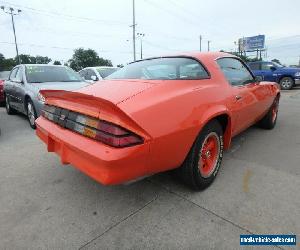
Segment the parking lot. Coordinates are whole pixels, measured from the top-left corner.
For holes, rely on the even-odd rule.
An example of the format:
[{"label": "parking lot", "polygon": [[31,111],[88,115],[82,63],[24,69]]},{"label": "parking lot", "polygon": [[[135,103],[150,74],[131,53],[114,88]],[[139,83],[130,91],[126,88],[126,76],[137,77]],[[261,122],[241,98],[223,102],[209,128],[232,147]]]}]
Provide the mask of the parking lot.
[{"label": "parking lot", "polygon": [[[300,88],[282,93],[279,115],[275,130],[263,130],[254,126],[234,139],[231,149],[225,154],[221,170],[215,182],[204,192],[193,192],[168,173],[159,174],[132,184],[106,187],[96,182],[69,165],[63,166],[56,155],[48,153],[45,146],[36,136],[25,117],[20,115],[8,116],[4,107],[0,107],[0,205],[0,245],[2,249],[109,249],[151,249],[155,248],[166,249],[240,249],[239,238],[240,234],[296,234],[299,242],[300,230],[300,117]],[[272,249],[277,247],[264,247],[264,249]]]}]

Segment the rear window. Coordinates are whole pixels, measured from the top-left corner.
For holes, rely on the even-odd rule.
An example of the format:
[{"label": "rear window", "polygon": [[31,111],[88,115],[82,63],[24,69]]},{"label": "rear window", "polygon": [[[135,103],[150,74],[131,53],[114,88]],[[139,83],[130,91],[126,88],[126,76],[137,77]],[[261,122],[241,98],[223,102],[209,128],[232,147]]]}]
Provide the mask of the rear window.
[{"label": "rear window", "polygon": [[194,80],[208,78],[209,75],[202,65],[197,61],[191,58],[177,57],[168,57],[164,58],[157,58],[140,61],[130,64],[116,72],[107,77],[106,79],[136,79],[159,80]]}]

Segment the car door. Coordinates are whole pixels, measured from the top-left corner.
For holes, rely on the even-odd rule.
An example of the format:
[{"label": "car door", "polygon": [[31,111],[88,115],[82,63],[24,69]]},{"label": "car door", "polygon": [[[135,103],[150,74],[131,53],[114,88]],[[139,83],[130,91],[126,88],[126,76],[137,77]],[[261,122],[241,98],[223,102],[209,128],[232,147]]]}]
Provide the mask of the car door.
[{"label": "car door", "polygon": [[9,100],[10,106],[14,108],[16,107],[15,89],[15,81],[16,75],[18,71],[19,67],[15,67],[11,72],[9,76],[9,78],[5,83],[5,93],[7,97]]},{"label": "car door", "polygon": [[230,91],[231,93],[227,101],[227,106],[231,113],[232,117],[232,121],[233,135],[237,134],[244,130],[254,123],[261,113],[262,107],[259,107],[259,102],[258,97],[260,94],[260,87],[258,82],[256,82],[254,77],[250,71],[243,62],[236,58],[231,58],[227,57],[218,59],[217,62],[222,70],[227,81],[230,86]]},{"label": "car door", "polygon": [[15,93],[16,107],[20,112],[24,112],[24,106],[25,88],[25,82],[23,76],[23,70],[22,66],[20,66],[16,75],[15,80]]},{"label": "car door", "polygon": [[270,62],[262,62],[261,65],[261,73],[263,77],[263,80],[266,81],[273,81],[275,82],[277,77],[276,73],[273,72],[277,69],[276,68],[275,65]]}]

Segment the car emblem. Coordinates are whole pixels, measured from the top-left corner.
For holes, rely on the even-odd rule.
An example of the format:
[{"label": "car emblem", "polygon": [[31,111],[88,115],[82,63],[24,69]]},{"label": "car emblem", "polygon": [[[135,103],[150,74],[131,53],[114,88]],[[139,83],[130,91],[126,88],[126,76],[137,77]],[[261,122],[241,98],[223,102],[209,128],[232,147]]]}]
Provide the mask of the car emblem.
[{"label": "car emblem", "polygon": [[60,116],[60,120],[64,121],[66,117],[64,114],[61,114]]}]

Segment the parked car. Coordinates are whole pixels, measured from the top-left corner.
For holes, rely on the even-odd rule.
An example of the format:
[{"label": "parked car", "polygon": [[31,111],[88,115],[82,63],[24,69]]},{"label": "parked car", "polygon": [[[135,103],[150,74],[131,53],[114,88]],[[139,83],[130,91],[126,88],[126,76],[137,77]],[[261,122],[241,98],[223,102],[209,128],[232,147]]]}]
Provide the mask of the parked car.
[{"label": "parked car", "polygon": [[92,82],[102,80],[119,69],[118,67],[110,67],[104,66],[100,66],[98,67],[89,67],[85,68],[78,72],[81,76],[83,78],[87,81]]},{"label": "parked car", "polygon": [[258,82],[243,61],[232,55],[220,52],[212,53],[191,53],[147,59],[132,63],[109,76],[101,84],[97,83],[75,92],[65,91],[41,91],[47,101],[41,117],[37,119],[37,134],[47,145],[47,151],[57,153],[65,164],[70,163],[102,184],[116,184],[126,182],[156,173],[181,167],[177,170],[185,182],[195,189],[203,189],[209,186],[215,178],[220,168],[224,149],[229,148],[232,137],[256,123],[266,129],[273,129],[276,123],[280,94],[279,84],[271,82]]},{"label": "parked car", "polygon": [[252,62],[248,63],[248,64],[250,68],[253,72],[255,76],[261,77],[263,81],[271,81],[279,83],[281,87],[281,89],[286,90],[287,90],[291,89],[294,85],[299,84],[300,84],[300,68],[290,67],[285,67],[275,62],[256,61],[258,62]]},{"label": "parked car", "polygon": [[4,86],[4,82],[7,78],[8,80],[8,78],[10,71],[1,71],[0,74],[0,105],[2,105],[3,104],[5,100],[4,95],[4,89],[3,91]]},{"label": "parked car", "polygon": [[25,65],[19,65],[13,68],[7,81],[5,81],[4,88],[4,94],[6,102],[6,110],[9,115],[15,113],[15,110],[27,115],[31,127],[35,129],[35,119],[39,116],[44,103],[44,97],[38,91],[46,89],[74,90],[89,85],[80,76],[80,75],[71,69],[65,66],[46,65],[30,64]]}]

